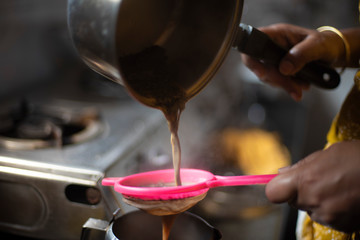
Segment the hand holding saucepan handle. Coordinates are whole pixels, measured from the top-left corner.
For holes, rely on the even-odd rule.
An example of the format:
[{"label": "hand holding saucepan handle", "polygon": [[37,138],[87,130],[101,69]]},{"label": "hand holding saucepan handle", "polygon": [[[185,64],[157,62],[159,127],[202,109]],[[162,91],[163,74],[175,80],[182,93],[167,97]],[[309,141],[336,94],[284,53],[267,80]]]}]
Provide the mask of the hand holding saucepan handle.
[{"label": "hand holding saucepan handle", "polygon": [[[278,66],[282,58],[286,55],[288,51],[277,44],[266,34],[251,26],[244,24],[240,24],[239,30],[234,45],[240,52],[262,61],[268,64]],[[324,63],[317,61],[313,62],[309,63],[294,76],[294,79],[298,79],[306,83],[310,83],[325,89],[334,89],[340,84],[340,77],[336,70]]]}]

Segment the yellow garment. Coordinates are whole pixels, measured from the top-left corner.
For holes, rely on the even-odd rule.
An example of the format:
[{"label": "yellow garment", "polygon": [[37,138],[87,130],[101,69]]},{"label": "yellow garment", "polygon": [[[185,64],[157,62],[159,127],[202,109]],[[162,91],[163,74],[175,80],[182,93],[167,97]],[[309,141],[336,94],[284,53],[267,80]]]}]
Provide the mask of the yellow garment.
[{"label": "yellow garment", "polygon": [[[354,80],[355,84],[344,102],[339,113],[335,118],[329,131],[327,137],[327,143],[326,148],[337,142],[358,139],[360,139],[360,71],[358,71],[355,76]],[[319,224],[311,220],[307,214],[304,221],[301,235],[301,240],[360,240],[360,232],[349,234],[343,233],[330,228]]]}]

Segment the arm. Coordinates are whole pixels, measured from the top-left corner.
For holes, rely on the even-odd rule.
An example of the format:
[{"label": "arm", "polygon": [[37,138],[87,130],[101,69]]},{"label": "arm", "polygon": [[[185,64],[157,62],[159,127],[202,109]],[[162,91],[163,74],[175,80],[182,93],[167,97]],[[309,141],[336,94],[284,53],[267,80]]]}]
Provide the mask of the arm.
[{"label": "arm", "polygon": [[352,28],[350,29],[346,29],[341,31],[349,43],[351,52],[350,57],[350,61],[349,63],[341,62],[337,63],[341,66],[352,67],[357,68],[355,67],[359,67],[360,51],[360,28]]}]

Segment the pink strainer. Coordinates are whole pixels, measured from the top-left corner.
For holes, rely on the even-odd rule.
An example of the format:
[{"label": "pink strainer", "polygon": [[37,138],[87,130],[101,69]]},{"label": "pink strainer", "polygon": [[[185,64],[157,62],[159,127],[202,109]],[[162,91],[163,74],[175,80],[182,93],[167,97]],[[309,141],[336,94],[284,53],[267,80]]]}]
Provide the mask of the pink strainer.
[{"label": "pink strainer", "polygon": [[227,176],[218,176],[204,170],[194,169],[180,169],[180,175],[183,185],[181,186],[174,186],[174,169],[166,169],[135,174],[130,176],[113,178],[106,178],[102,180],[102,184],[106,186],[114,186],[115,191],[121,193],[126,198],[134,198],[142,200],[174,200],[194,197],[206,193],[211,188],[223,186],[235,186],[261,184],[266,184],[278,174],[261,175]]}]

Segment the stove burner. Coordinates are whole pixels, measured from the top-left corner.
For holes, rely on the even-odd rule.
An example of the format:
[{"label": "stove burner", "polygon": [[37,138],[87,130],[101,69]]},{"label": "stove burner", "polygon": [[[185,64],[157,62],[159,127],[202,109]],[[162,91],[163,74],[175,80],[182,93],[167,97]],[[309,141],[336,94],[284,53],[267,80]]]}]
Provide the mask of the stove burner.
[{"label": "stove burner", "polygon": [[73,110],[57,107],[48,107],[31,105],[26,102],[22,102],[4,113],[0,112],[0,147],[15,150],[29,150],[41,148],[48,148],[53,147],[60,148],[67,145],[79,143],[89,140],[99,134],[102,128],[97,110],[93,108],[85,108]]}]

